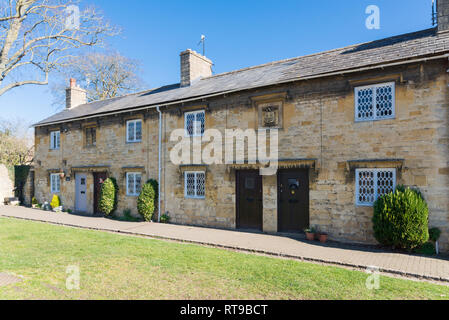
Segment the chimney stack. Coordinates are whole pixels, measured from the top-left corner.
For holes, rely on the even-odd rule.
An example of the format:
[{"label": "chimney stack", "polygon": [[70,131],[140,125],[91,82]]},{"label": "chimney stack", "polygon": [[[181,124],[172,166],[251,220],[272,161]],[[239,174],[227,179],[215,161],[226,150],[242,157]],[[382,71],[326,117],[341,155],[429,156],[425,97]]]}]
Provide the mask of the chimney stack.
[{"label": "chimney stack", "polygon": [[191,86],[192,82],[200,78],[210,77],[212,74],[212,61],[200,54],[190,49],[188,49],[180,54],[181,60],[181,87]]},{"label": "chimney stack", "polygon": [[66,89],[66,108],[69,109],[74,108],[80,105],[88,103],[87,102],[87,94],[86,90],[83,89],[76,85],[76,79],[72,78],[70,80],[70,84],[69,88]]},{"label": "chimney stack", "polygon": [[438,33],[444,32],[448,32],[449,30],[449,0],[437,0],[437,15],[438,29]]}]

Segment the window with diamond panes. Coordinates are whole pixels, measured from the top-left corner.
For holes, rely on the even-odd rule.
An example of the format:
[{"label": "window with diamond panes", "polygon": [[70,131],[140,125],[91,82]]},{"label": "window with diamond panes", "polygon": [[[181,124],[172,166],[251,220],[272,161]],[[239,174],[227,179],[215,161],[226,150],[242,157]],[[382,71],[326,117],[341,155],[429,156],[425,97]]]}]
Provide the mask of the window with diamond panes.
[{"label": "window with diamond panes", "polygon": [[203,109],[202,111],[198,111],[185,113],[185,129],[187,132],[188,136],[201,136],[204,134],[205,126],[205,113]]},{"label": "window with diamond panes", "polygon": [[364,206],[371,206],[381,196],[393,192],[396,186],[396,173],[395,169],[356,169],[356,201],[357,205]]},{"label": "window with diamond panes", "polygon": [[188,198],[200,198],[200,199],[205,197],[205,172],[185,172],[185,197]]},{"label": "window with diamond panes", "polygon": [[375,120],[390,119],[395,117],[395,82],[387,83],[363,87],[359,87],[355,88],[355,121],[366,121]]}]

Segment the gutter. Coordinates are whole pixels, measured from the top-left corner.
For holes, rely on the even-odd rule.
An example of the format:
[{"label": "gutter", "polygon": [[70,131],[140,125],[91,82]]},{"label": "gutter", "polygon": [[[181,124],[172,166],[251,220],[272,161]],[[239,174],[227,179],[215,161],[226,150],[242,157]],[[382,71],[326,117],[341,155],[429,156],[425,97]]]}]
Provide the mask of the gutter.
[{"label": "gutter", "polygon": [[157,106],[156,109],[159,114],[159,130],[158,151],[158,222],[160,222],[161,216],[161,152],[162,146],[161,147],[162,138],[161,140],[162,130],[162,113],[159,106]]},{"label": "gutter", "polygon": [[[441,59],[449,58],[449,53],[442,55],[396,62],[367,67],[363,67],[355,69],[350,69],[315,75],[302,78],[298,77],[287,79],[282,81],[269,84],[252,86],[221,92],[174,101],[161,104],[164,106],[176,105],[177,104],[195,101],[201,99],[205,99],[238,92],[275,85],[299,81],[313,80],[314,79],[349,74],[377,69],[381,69],[401,65],[410,64],[418,62],[424,62]],[[95,118],[102,116],[138,111],[152,108],[156,105],[147,105],[138,107],[120,110],[107,113],[101,113],[89,116],[58,121],[41,124],[32,125],[31,127],[41,127],[88,119]]]}]

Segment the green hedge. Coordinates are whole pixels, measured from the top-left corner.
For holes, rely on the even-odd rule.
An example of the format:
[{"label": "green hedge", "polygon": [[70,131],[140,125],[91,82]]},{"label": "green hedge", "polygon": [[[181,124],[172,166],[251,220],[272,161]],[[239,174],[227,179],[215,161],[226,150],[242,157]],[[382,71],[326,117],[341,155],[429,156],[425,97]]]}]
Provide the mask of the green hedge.
[{"label": "green hedge", "polygon": [[107,216],[111,215],[115,211],[117,207],[117,200],[118,186],[115,178],[107,178],[103,183],[101,187],[99,202],[99,208],[100,212],[101,212]]},{"label": "green hedge", "polygon": [[158,185],[153,182],[155,181],[150,181],[143,185],[142,190],[138,198],[137,202],[137,206],[139,214],[147,221],[151,221],[152,218],[155,211],[157,201],[157,188],[156,191],[154,187]]},{"label": "green hedge", "polygon": [[398,186],[395,192],[382,196],[375,202],[374,207],[373,225],[375,238],[381,244],[410,250],[423,245],[429,240],[428,223],[428,205],[419,191],[408,188],[407,189],[402,186]]}]

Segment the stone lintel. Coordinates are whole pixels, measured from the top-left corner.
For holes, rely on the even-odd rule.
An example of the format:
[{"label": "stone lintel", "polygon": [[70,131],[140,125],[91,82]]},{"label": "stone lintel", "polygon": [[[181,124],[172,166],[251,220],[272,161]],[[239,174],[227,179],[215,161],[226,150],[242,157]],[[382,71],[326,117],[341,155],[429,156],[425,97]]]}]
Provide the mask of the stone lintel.
[{"label": "stone lintel", "polygon": [[347,167],[348,171],[352,171],[356,169],[363,168],[395,168],[399,170],[402,170],[405,160],[403,159],[362,159],[360,160],[348,160],[347,163]]},{"label": "stone lintel", "polygon": [[189,165],[180,165],[179,168],[179,172],[182,174],[189,171],[202,171],[206,172],[208,166],[205,164],[193,164]]}]

